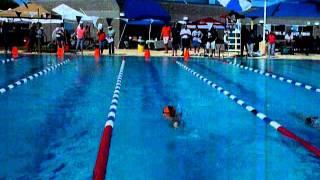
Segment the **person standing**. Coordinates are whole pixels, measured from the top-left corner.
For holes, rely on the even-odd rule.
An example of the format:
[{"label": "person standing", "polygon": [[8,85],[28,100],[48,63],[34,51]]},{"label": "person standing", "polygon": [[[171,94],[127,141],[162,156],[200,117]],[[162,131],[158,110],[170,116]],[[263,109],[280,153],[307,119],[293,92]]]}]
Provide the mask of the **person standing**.
[{"label": "person standing", "polygon": [[250,57],[254,56],[253,55],[253,50],[254,46],[255,38],[253,30],[252,29],[249,33],[247,45],[248,55]]},{"label": "person standing", "polygon": [[59,27],[55,27],[57,28],[53,31],[52,36],[53,37],[55,38],[57,46],[57,48],[60,47],[64,49],[65,35],[64,25],[62,22]]},{"label": "person standing", "polygon": [[80,45],[81,53],[83,56],[83,44],[85,36],[86,29],[85,29],[82,21],[80,21],[80,23],[76,30],[77,43],[76,46],[76,51],[77,53],[78,49]]},{"label": "person standing", "polygon": [[207,44],[206,46],[207,52],[211,58],[212,57],[215,56],[216,41],[218,37],[218,34],[214,27],[213,26],[209,32],[208,30],[208,35]]},{"label": "person standing", "polygon": [[286,33],[285,37],[286,45],[288,46],[292,46],[293,40],[293,35],[291,31],[290,30]]},{"label": "person standing", "polygon": [[196,26],[196,28],[192,33],[192,45],[194,48],[194,54],[196,55],[200,55],[200,50],[201,40],[203,36],[203,34],[198,28],[198,26]]},{"label": "person standing", "polygon": [[276,35],[271,31],[268,36],[267,38],[268,42],[268,54],[269,58],[270,56],[274,56],[275,54],[275,47],[276,39]]},{"label": "person standing", "polygon": [[161,33],[161,37],[159,38],[164,40],[163,41],[165,49],[165,53],[168,53],[168,46],[169,40],[171,36],[171,27],[166,23],[162,28]]},{"label": "person standing", "polygon": [[38,52],[41,53],[42,51],[42,45],[44,42],[44,30],[40,22],[38,25],[37,34],[36,32],[37,46]]},{"label": "person standing", "polygon": [[224,48],[228,53],[229,56],[229,49],[228,51],[229,45],[229,39],[228,34],[228,30],[224,31],[223,41],[224,43]]},{"label": "person standing", "polygon": [[[190,41],[191,33],[190,29],[187,28],[187,24],[186,23],[182,29],[181,29],[180,33],[182,45],[182,48],[183,52],[185,51],[189,49],[190,47]],[[183,55],[183,54],[182,52],[182,57]]]},{"label": "person standing", "polygon": [[99,44],[99,48],[101,56],[103,53],[104,48],[105,44],[106,35],[105,32],[104,33],[102,26],[99,31],[97,33]]},{"label": "person standing", "polygon": [[243,56],[244,49],[246,49],[248,55],[248,51],[247,44],[248,44],[249,32],[245,26],[244,25],[241,29],[241,56]]},{"label": "person standing", "polygon": [[177,23],[174,23],[172,30],[172,56],[177,56],[177,50],[179,49],[180,45],[180,32],[178,26],[177,28]]},{"label": "person standing", "polygon": [[28,51],[30,52],[34,52],[32,51],[36,48],[34,48],[37,43],[36,38],[37,32],[37,28],[35,24],[36,23],[32,23],[32,24],[29,31],[29,38]]},{"label": "person standing", "polygon": [[115,31],[111,25],[108,27],[107,38],[108,45],[109,51],[109,55],[114,54],[114,43]]},{"label": "person standing", "polygon": [[7,55],[9,50],[9,43],[10,45],[9,38],[9,28],[8,23],[4,21],[2,24],[2,38],[5,51],[6,56]]}]

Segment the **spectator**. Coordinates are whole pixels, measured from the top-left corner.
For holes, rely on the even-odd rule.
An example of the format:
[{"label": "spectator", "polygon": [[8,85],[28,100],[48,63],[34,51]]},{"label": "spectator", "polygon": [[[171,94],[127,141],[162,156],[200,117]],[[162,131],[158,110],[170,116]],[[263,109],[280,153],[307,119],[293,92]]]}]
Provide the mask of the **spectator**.
[{"label": "spectator", "polygon": [[52,36],[55,41],[56,41],[57,47],[62,47],[64,49],[65,34],[64,25],[65,24],[61,23],[60,26],[56,27],[57,28],[53,31]]},{"label": "spectator", "polygon": [[5,51],[5,54],[8,54],[10,44],[9,39],[9,26],[7,22],[3,22],[2,25],[2,38]]},{"label": "spectator", "polygon": [[77,43],[76,48],[76,52],[78,51],[79,45],[81,49],[81,53],[83,56],[83,44],[85,36],[86,29],[85,29],[82,21],[80,21],[80,23],[77,28],[76,31]]},{"label": "spectator", "polygon": [[108,27],[107,38],[108,45],[109,51],[109,55],[114,54],[114,43],[115,31],[114,31],[112,26],[111,25]]},{"label": "spectator", "polygon": [[290,30],[286,32],[288,33],[285,34],[285,41],[287,46],[292,46],[293,39],[293,35]]},{"label": "spectator", "polygon": [[[190,41],[191,33],[190,29],[187,28],[187,24],[184,24],[183,30],[182,28],[180,32],[180,33],[182,45],[183,52],[189,49],[190,47]],[[183,57],[183,54],[182,55]]]},{"label": "spectator", "polygon": [[276,35],[272,32],[271,31],[267,38],[268,42],[268,54],[269,58],[270,56],[274,56],[275,55],[275,51]]},{"label": "spectator", "polygon": [[42,51],[42,47],[41,49],[43,42],[44,44],[44,36],[45,38],[44,30],[40,22],[38,25],[37,33],[36,31],[37,46],[38,52],[41,53]]},{"label": "spectator", "polygon": [[228,38],[229,34],[228,36],[228,31],[224,31],[223,42],[224,42],[225,50],[228,51],[229,41],[229,36]]},{"label": "spectator", "polygon": [[245,47],[248,55],[248,50],[247,46],[249,37],[249,32],[245,26],[244,25],[241,29],[241,56],[243,56],[244,49]]},{"label": "spectator", "polygon": [[208,40],[208,30],[205,30],[203,34],[203,36],[201,40],[202,42],[202,46],[204,50],[204,56],[207,56],[207,48],[206,48]]},{"label": "spectator", "polygon": [[216,41],[218,38],[218,34],[214,27],[212,27],[210,31],[208,33],[207,45],[206,46],[207,52],[211,58],[212,57],[215,56]]},{"label": "spectator", "polygon": [[37,28],[35,24],[36,23],[32,23],[32,24],[29,31],[29,39],[28,50],[29,52],[33,52],[33,51],[35,47],[33,46],[35,46],[37,42],[36,39],[37,41],[36,37],[37,33]]},{"label": "spectator", "polygon": [[253,55],[253,51],[255,39],[255,36],[253,31],[252,29],[249,33],[247,47],[248,52],[248,56],[252,57]]},{"label": "spectator", "polygon": [[177,50],[179,49],[180,43],[180,32],[178,26],[177,28],[177,23],[174,23],[172,30],[172,56],[177,56]]},{"label": "spectator", "polygon": [[197,25],[196,28],[192,33],[192,45],[194,48],[194,53],[195,55],[199,55],[200,54],[199,50],[200,51],[201,40],[203,35],[201,31],[197,28],[199,27]]},{"label": "spectator", "polygon": [[103,52],[104,49],[106,36],[105,31],[104,33],[102,26],[101,28],[97,33],[99,45],[100,54],[101,54],[102,56]]},{"label": "spectator", "polygon": [[163,41],[165,49],[165,53],[168,53],[168,43],[171,36],[171,27],[166,23],[162,28],[161,33],[161,37],[159,38],[164,40]]}]

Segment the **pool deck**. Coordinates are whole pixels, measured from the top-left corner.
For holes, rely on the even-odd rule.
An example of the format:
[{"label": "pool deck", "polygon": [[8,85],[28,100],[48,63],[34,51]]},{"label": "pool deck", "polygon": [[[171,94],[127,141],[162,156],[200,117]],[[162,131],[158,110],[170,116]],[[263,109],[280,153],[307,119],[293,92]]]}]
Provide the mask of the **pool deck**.
[{"label": "pool deck", "polygon": [[[304,54],[298,53],[294,55],[280,55],[278,52],[275,57],[272,58],[275,59],[296,60],[320,60],[320,54],[309,54],[308,56]],[[118,49],[120,50],[115,50],[115,55],[122,56],[139,56],[143,57],[144,53],[139,52],[135,49]],[[150,51],[151,57],[172,57],[171,51],[170,50],[168,54],[163,51],[158,51],[152,50]],[[226,57],[233,57],[237,55],[237,53],[232,53],[225,52],[221,53],[221,56]],[[83,55],[88,56],[92,56],[94,55],[94,51],[90,51],[86,50],[83,53]],[[30,55],[36,55],[39,53],[32,53],[21,51],[20,49],[19,54]],[[266,55],[261,57],[254,57],[250,59],[266,59]],[[193,51],[190,51],[190,56],[192,57],[205,58],[202,56],[193,56]],[[103,55],[107,55],[108,51],[106,49]],[[47,55],[53,54],[54,53],[41,53]],[[4,54],[4,51],[0,51],[0,54]],[[66,53],[66,55],[71,54],[75,54],[73,53]],[[178,51],[178,55],[182,52]],[[82,55],[79,52],[78,55]],[[217,56],[216,54],[216,58],[218,58]]]}]

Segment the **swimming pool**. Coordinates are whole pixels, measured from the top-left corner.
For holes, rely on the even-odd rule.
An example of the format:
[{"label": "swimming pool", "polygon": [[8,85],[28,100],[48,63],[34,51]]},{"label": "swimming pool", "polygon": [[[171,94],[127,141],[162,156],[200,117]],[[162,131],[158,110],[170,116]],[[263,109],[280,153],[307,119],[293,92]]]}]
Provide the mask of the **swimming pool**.
[{"label": "swimming pool", "polygon": [[[272,128],[176,64],[175,60],[181,61],[183,59],[163,58],[153,58],[149,61],[136,57],[126,57],[118,108],[114,126],[107,170],[107,179],[244,179],[316,179],[320,177],[319,167],[320,163],[318,158],[298,143],[283,136]],[[91,179],[101,136],[121,64],[122,57],[103,57],[96,61],[93,57],[70,57],[70,61],[45,74],[5,92],[0,95],[1,117],[0,136],[2,140],[0,162],[0,179],[35,179]],[[193,58],[188,61],[187,66],[232,93],[315,146],[320,147],[320,131],[304,124],[303,117],[310,116],[320,116],[318,105],[320,94],[219,61]],[[320,63],[313,61],[255,60],[229,59],[227,60],[282,75],[298,81],[315,86],[319,85]],[[0,66],[0,88],[41,70],[59,63],[53,56],[27,56]],[[162,109],[167,104],[180,105],[182,110],[185,127],[178,129],[172,129],[167,121],[162,118]]]}]

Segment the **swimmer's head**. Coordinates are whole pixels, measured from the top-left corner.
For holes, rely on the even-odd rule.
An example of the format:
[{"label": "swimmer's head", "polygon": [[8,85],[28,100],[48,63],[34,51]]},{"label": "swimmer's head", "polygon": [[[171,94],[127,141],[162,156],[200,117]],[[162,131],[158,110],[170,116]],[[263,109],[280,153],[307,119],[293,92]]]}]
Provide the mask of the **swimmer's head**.
[{"label": "swimmer's head", "polygon": [[305,119],[305,123],[310,125],[311,123],[312,125],[313,121],[312,117],[308,117]]},{"label": "swimmer's head", "polygon": [[172,118],[176,116],[176,111],[174,107],[169,105],[167,106],[165,106],[163,110],[163,113],[164,115]]}]

